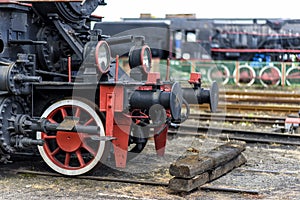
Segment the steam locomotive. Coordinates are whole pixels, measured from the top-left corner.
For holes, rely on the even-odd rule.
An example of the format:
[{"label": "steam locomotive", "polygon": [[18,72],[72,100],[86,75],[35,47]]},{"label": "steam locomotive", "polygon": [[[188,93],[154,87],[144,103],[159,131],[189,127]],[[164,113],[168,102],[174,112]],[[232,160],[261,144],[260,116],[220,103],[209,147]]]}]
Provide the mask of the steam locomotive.
[{"label": "steam locomotive", "polygon": [[[103,34],[119,36],[133,32],[143,33],[148,41],[151,41],[150,46],[152,50],[153,56],[162,59],[184,60],[194,62],[194,66],[199,65],[200,70],[204,70],[209,81],[213,77],[220,76],[223,80],[224,85],[231,81],[239,85],[243,83],[249,86],[255,82],[255,81],[265,86],[276,85],[290,85],[294,83],[299,84],[300,80],[299,74],[300,72],[299,64],[300,58],[300,21],[297,19],[283,19],[279,18],[269,19],[206,19],[190,18],[185,16],[180,18],[175,15],[168,18],[125,18],[119,22],[102,22],[97,24],[98,28],[103,28]],[[213,67],[215,64],[219,70],[212,70],[208,67]]]},{"label": "steam locomotive", "polygon": [[[157,155],[163,155],[166,144],[166,136],[171,123],[175,124],[182,123],[188,116],[189,104],[210,103],[211,111],[215,111],[218,103],[218,85],[214,82],[209,89],[204,89],[201,85],[201,73],[191,73],[189,83],[190,87],[182,87],[179,82],[167,80],[161,81],[160,74],[151,70],[151,49],[147,44],[144,36],[135,34],[117,37],[108,37],[102,34],[102,30],[95,25],[92,29],[92,23],[101,23],[101,18],[93,16],[93,12],[97,7],[107,5],[103,0],[70,1],[36,0],[13,1],[5,0],[0,2],[0,6],[2,21],[0,29],[0,150],[0,160],[4,163],[8,162],[11,156],[17,153],[29,152],[37,146],[38,152],[48,166],[57,172],[66,175],[79,175],[89,172],[100,164],[104,163],[109,153],[113,154],[116,167],[126,167],[126,162],[136,154],[141,153],[150,137],[154,138]],[[126,43],[130,45],[128,60],[130,68],[129,74],[119,66],[119,55],[123,53],[118,50],[118,46]]]}]

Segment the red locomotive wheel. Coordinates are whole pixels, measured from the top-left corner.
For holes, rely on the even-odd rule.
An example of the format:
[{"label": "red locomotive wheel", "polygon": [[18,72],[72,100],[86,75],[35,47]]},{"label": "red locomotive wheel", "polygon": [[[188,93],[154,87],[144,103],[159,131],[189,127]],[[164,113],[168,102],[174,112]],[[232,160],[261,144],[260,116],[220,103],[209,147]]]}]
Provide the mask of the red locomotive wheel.
[{"label": "red locomotive wheel", "polygon": [[226,85],[229,81],[230,76],[230,72],[227,66],[222,64],[222,65],[215,67],[211,67],[208,71],[208,79],[210,83],[213,83],[215,81],[222,83],[222,85]]},{"label": "red locomotive wheel", "polygon": [[79,100],[70,99],[68,100],[63,100],[55,103],[46,110],[41,117],[46,117],[51,123],[60,123],[67,117],[72,117],[76,118],[77,124],[85,126],[96,126],[100,127],[100,131],[94,134],[81,132],[60,131],[47,133],[41,132],[37,132],[37,139],[43,139],[45,142],[43,146],[39,146],[39,152],[46,163],[54,170],[59,173],[66,175],[79,175],[88,172],[97,166],[98,163],[105,158],[105,141],[100,141],[100,137],[105,135],[103,124],[99,116],[91,106]]},{"label": "red locomotive wheel", "polygon": [[[239,72],[238,80],[237,81],[236,77],[234,78],[234,82],[239,86],[249,86],[253,85],[256,79],[256,73],[252,67],[245,64],[246,65],[242,65],[238,66]],[[236,68],[233,72],[233,76],[237,76],[236,75]]]},{"label": "red locomotive wheel", "polygon": [[271,66],[265,66],[260,70],[259,75],[261,84],[265,87],[274,86],[278,86],[280,82],[282,76],[280,71],[277,67]]},{"label": "red locomotive wheel", "polygon": [[286,82],[288,86],[300,84],[300,67],[295,66],[297,67],[292,67],[287,70],[286,73]]}]

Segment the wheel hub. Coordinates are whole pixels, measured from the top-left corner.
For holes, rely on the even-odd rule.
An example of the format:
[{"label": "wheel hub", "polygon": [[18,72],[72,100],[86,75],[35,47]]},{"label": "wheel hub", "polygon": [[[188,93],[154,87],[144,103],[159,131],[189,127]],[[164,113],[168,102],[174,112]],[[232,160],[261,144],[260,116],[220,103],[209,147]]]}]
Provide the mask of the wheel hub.
[{"label": "wheel hub", "polygon": [[58,146],[64,151],[67,152],[73,152],[77,150],[81,147],[82,143],[81,139],[78,134],[79,133],[71,132],[59,131],[57,132],[57,136],[56,138]]}]

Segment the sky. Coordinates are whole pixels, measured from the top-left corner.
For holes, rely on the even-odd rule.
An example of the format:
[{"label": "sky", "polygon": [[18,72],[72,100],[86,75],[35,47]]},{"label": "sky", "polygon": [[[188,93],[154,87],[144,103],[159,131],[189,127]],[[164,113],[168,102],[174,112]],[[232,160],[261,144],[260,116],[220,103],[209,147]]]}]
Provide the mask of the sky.
[{"label": "sky", "polygon": [[165,17],[165,14],[196,14],[196,18],[281,18],[300,19],[300,12],[299,10],[300,2],[295,0],[276,1],[272,0],[250,0],[246,1],[240,0],[175,0],[106,0],[107,6],[100,6],[94,13],[104,17],[103,21],[119,21],[123,18],[138,18],[141,13],[151,13],[152,17],[161,18]]}]

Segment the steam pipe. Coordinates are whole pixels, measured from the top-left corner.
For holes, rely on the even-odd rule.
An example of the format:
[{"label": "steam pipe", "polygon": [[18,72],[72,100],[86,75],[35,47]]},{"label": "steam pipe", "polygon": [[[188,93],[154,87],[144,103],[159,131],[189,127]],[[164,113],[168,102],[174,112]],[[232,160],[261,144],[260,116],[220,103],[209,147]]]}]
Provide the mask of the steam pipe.
[{"label": "steam pipe", "polygon": [[109,45],[113,45],[125,43],[129,43],[134,41],[134,39],[133,35],[126,35],[128,36],[113,37],[106,39],[106,41]]}]

